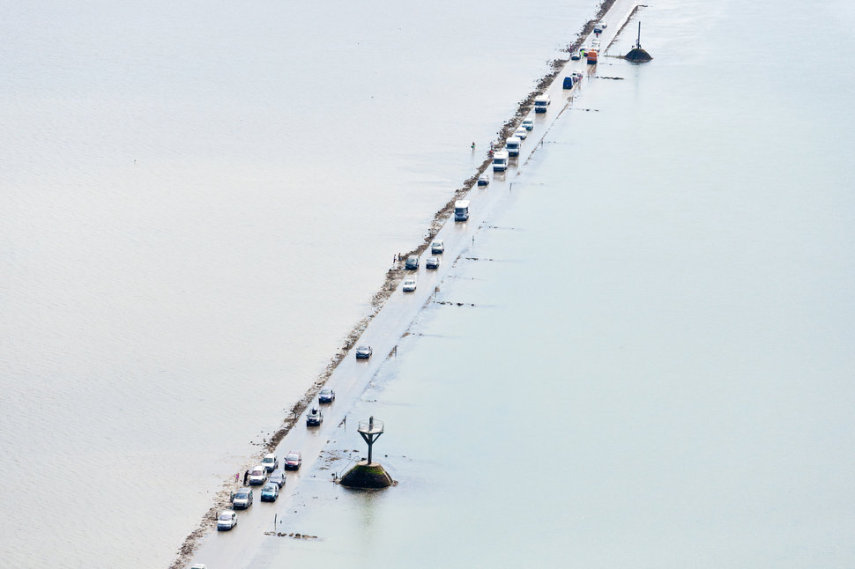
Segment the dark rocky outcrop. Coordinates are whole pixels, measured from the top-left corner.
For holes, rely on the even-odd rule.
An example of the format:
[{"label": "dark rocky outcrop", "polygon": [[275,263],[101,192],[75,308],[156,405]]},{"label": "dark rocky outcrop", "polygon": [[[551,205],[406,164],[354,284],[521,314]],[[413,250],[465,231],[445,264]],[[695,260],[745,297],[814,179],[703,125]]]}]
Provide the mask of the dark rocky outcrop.
[{"label": "dark rocky outcrop", "polygon": [[636,46],[625,55],[624,58],[629,61],[634,62],[645,62],[649,61],[653,59],[651,55],[645,50],[639,46]]},{"label": "dark rocky outcrop", "polygon": [[340,484],[349,488],[364,489],[381,489],[392,485],[394,482],[391,477],[379,463],[373,462],[369,464],[365,461],[360,461],[343,476],[340,480]]}]

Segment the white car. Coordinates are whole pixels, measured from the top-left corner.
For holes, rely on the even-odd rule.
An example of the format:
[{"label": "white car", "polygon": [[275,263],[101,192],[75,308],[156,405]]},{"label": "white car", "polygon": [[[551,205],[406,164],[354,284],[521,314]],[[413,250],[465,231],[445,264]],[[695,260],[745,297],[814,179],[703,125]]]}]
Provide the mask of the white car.
[{"label": "white car", "polygon": [[219,515],[217,521],[217,531],[225,531],[233,529],[237,524],[237,515],[235,511],[231,510],[223,510]]},{"label": "white car", "polygon": [[260,465],[257,465],[252,468],[249,475],[248,480],[249,485],[262,485],[266,482],[267,478],[267,471],[265,467]]},{"label": "white car", "polygon": [[514,131],[513,136],[520,138],[521,140],[525,140],[527,136],[528,132],[528,130],[524,127],[520,126]]},{"label": "white car", "polygon": [[403,280],[402,287],[402,291],[406,293],[407,292],[412,292],[416,290],[417,284],[415,278],[407,278]]},{"label": "white car", "polygon": [[436,255],[444,253],[444,244],[443,240],[434,240],[431,245],[431,254]]},{"label": "white car", "polygon": [[521,122],[521,127],[527,129],[525,130],[529,131],[533,130],[534,124],[534,123],[533,119],[526,119]]},{"label": "white car", "polygon": [[265,455],[262,461],[261,466],[263,466],[267,472],[273,472],[278,466],[278,460],[274,453],[269,454]]}]

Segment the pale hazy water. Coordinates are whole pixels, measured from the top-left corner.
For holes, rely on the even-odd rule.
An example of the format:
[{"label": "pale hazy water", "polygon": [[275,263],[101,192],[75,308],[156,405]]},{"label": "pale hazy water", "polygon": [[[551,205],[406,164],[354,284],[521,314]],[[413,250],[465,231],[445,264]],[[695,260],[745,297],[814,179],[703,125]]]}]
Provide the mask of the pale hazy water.
[{"label": "pale hazy water", "polygon": [[224,479],[247,464],[263,434],[271,431],[328,362],[379,286],[394,254],[417,244],[434,213],[482,160],[487,143],[595,8],[591,2],[481,2],[424,4],[333,2],[326,3],[264,2],[249,6],[226,3],[8,3],[0,9],[0,376],[0,501],[11,520],[0,538],[0,556],[11,566],[92,567],[123,563],[167,566],[185,535],[195,527]]},{"label": "pale hazy water", "polygon": [[[290,503],[283,530],[318,535],[316,542],[273,538],[244,566],[463,567],[551,566],[574,567],[851,567],[855,560],[855,427],[853,259],[852,131],[855,121],[849,107],[854,84],[846,57],[853,50],[852,9],[842,3],[781,12],[777,3],[663,2],[643,12],[647,47],[657,59],[642,68],[607,59],[597,73],[625,80],[594,79],[586,84],[575,108],[562,119],[475,240],[472,250],[444,283],[438,300],[476,304],[463,307],[431,304],[352,414],[385,419],[386,432],[374,448],[400,485],[376,494],[351,493],[328,482],[331,470],[317,468]],[[821,57],[801,52],[782,58],[772,56],[795,38],[821,36],[829,43]],[[329,447],[332,454],[364,447],[351,426]],[[348,460],[338,460],[328,468],[343,469]]]}]

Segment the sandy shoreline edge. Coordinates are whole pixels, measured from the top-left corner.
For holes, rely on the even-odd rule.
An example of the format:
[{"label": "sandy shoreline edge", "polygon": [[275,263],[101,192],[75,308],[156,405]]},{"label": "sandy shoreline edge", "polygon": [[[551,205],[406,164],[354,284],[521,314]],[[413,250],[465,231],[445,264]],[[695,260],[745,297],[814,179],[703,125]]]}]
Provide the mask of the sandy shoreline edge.
[{"label": "sandy shoreline edge", "polygon": [[[381,310],[402,279],[403,269],[398,266],[388,270],[382,286],[372,297],[370,313],[358,321],[346,336],[344,344],[336,353],[301,398],[293,404],[282,424],[270,437],[260,444],[262,450],[254,457],[255,463],[265,454],[274,451],[296,423],[299,417],[324,385],[370,323]],[[229,493],[233,480],[228,478],[214,497],[214,502],[202,518],[198,527],[186,537],[177,551],[175,560],[169,565],[169,569],[182,569],[196,550],[200,540],[214,525],[217,513],[228,506]],[[420,255],[426,250],[432,238],[450,217],[455,202],[469,192],[493,160],[488,156],[478,167],[474,174],[463,182],[462,186],[456,189],[447,203],[435,213],[422,242],[401,256]],[[534,90],[518,103],[517,111],[497,132],[497,140],[501,141],[508,137],[532,109],[534,99],[552,84],[567,63],[567,59],[553,59],[549,64],[552,70],[539,79]],[[609,12],[616,0],[603,0],[594,16],[583,25],[572,42],[561,51],[570,54],[577,50],[592,32],[595,24]]]}]

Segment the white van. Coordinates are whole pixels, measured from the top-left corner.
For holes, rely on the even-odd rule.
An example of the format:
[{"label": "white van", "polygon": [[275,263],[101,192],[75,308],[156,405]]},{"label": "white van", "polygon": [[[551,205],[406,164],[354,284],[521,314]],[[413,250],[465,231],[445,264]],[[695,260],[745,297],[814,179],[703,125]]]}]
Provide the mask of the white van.
[{"label": "white van", "polygon": [[515,136],[513,136],[506,139],[505,147],[510,157],[514,157],[519,155],[522,141],[521,139]]},{"label": "white van", "polygon": [[455,221],[467,221],[469,218],[469,208],[470,200],[460,200],[455,202],[454,217]]},{"label": "white van", "polygon": [[534,109],[536,113],[545,113],[549,104],[550,104],[550,99],[549,95],[538,95],[534,100]]},{"label": "white van", "polygon": [[500,150],[495,152],[493,159],[492,166],[494,172],[505,172],[508,166],[509,156],[508,152],[505,150]]},{"label": "white van", "polygon": [[266,468],[260,465],[257,465],[250,469],[248,479],[249,485],[261,485],[265,483],[267,478],[267,472]]}]

